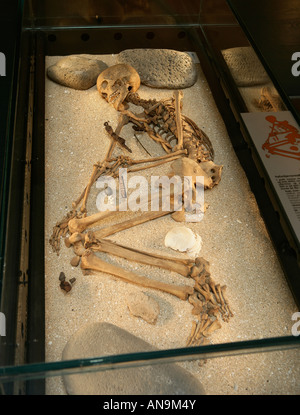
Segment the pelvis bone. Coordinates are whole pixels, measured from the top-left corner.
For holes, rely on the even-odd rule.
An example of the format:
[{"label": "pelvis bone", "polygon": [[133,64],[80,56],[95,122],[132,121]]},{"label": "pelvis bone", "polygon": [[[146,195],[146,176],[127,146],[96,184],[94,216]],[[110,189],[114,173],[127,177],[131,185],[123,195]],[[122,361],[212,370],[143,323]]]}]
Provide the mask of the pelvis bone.
[{"label": "pelvis bone", "polygon": [[179,159],[173,162],[171,166],[172,170],[172,173],[170,173],[170,176],[174,175],[178,175],[182,179],[185,177],[191,177],[193,188],[195,185],[197,176],[204,176],[204,188],[209,189],[213,187],[219,183],[221,179],[221,175],[223,166],[217,165],[212,161],[204,161],[199,163],[189,158],[185,157],[186,158]]},{"label": "pelvis bone", "polygon": [[102,97],[109,103],[113,105],[116,110],[120,110],[124,109],[123,103],[127,96],[129,92],[136,92],[140,86],[140,79],[139,75],[135,69],[131,66],[127,64],[118,64],[109,67],[102,72],[100,74],[97,80],[97,88]]}]

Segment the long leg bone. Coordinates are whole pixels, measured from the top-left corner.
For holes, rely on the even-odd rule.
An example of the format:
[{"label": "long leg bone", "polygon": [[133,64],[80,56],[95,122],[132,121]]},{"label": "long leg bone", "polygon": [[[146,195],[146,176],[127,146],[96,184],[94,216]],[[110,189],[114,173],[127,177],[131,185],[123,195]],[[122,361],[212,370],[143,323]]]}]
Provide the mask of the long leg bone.
[{"label": "long leg bone", "polygon": [[122,246],[107,240],[102,239],[97,241],[96,243],[85,243],[86,248],[89,248],[95,251],[103,252],[121,257],[131,261],[139,262],[144,264],[162,268],[171,271],[176,272],[186,277],[188,277],[190,270],[189,266],[166,259],[163,259],[152,256],[148,253],[146,253]]},{"label": "long leg bone", "polygon": [[[123,245],[117,244],[114,243],[116,242],[112,242],[114,244],[135,252],[141,253],[148,256],[152,258],[156,258],[169,261],[175,262],[181,264],[183,264],[189,267],[189,269],[193,266],[194,262],[194,260],[190,258],[181,258],[173,256],[163,255],[155,253],[148,253],[144,251],[139,250],[135,248],[134,249]],[[94,233],[89,232],[89,233],[85,235],[85,240],[89,242],[89,241],[93,242],[94,238]],[[105,241],[110,242],[112,241],[105,239]]]},{"label": "long leg bone", "polygon": [[102,212],[98,212],[92,215],[81,218],[80,219],[76,218],[72,218],[68,223],[68,225],[70,233],[74,233],[77,232],[81,233],[82,232],[87,228],[104,219],[117,213],[119,211],[106,211]]},{"label": "long leg bone", "polygon": [[178,286],[157,281],[151,279],[137,274],[133,272],[125,270],[122,268],[106,262],[102,260],[93,253],[91,251],[87,250],[82,257],[81,262],[81,270],[89,270],[99,272],[107,273],[115,276],[127,282],[144,287],[149,288],[156,289],[173,295],[185,301],[191,293],[192,294],[194,291],[193,287],[189,286]]},{"label": "long leg bone", "polygon": [[139,217],[131,219],[112,225],[100,230],[97,231],[96,230],[94,234],[97,239],[101,239],[114,234],[121,231],[138,225],[160,217],[165,216],[171,212],[169,211],[158,211],[156,212],[147,212],[140,215]]},{"label": "long leg bone", "polygon": [[[99,176],[101,174],[105,171],[107,166],[107,162],[110,158],[114,150],[116,145],[116,141],[112,139],[108,150],[104,160],[101,164],[100,162],[100,167],[96,163],[94,166],[93,171],[88,184],[85,190],[82,195],[83,203],[82,201],[81,212],[86,212],[86,206],[89,193],[92,186],[95,182]],[[122,115],[119,122],[114,134],[118,137],[124,125],[128,123],[128,117],[124,115]],[[73,208],[75,204],[76,202],[76,207],[81,200],[80,197],[77,201],[73,203]]]}]

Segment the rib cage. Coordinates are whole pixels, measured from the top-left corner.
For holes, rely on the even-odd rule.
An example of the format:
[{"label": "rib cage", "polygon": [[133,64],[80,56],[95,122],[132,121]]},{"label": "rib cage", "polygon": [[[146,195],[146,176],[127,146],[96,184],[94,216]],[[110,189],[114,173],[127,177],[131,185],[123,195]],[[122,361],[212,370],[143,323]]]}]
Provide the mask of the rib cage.
[{"label": "rib cage", "polygon": [[[167,152],[170,152],[175,145],[170,144],[175,140],[177,143],[177,132],[175,114],[174,98],[158,101],[154,99],[147,100],[141,99],[137,93],[130,93],[127,97],[126,101],[138,106],[142,106],[144,110],[140,117],[147,118],[147,124],[138,121],[129,117],[129,121],[133,123],[135,130],[146,131],[151,138],[160,143]],[[188,157],[198,162],[205,161],[213,161],[214,157],[214,152],[212,144],[207,136],[192,120],[181,114],[183,130],[183,147],[188,151]]]}]

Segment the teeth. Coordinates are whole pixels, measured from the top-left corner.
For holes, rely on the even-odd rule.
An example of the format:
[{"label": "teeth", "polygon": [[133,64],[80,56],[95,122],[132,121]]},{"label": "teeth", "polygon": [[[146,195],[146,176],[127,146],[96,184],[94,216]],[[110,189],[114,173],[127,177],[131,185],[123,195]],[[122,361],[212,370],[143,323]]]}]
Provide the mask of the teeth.
[{"label": "teeth", "polygon": [[119,96],[120,95],[119,91],[116,91],[112,93],[109,97],[109,101],[110,103],[114,103]]}]

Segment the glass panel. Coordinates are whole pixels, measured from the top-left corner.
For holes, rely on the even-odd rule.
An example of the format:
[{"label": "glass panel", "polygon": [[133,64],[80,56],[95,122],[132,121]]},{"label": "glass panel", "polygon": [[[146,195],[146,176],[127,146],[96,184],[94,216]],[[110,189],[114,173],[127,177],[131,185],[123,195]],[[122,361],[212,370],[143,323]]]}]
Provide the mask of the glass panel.
[{"label": "glass panel", "polygon": [[62,3],[57,0],[42,2],[31,0],[26,2],[25,13],[25,26],[32,27],[43,27],[48,26],[67,27],[76,26],[89,27],[93,26],[98,27],[119,25],[117,26],[146,25],[168,25],[192,23],[197,23],[199,16],[201,2],[192,0],[172,2],[174,1],[149,1],[131,0],[123,1],[119,0],[107,1],[92,0],[80,1],[66,1]]}]

